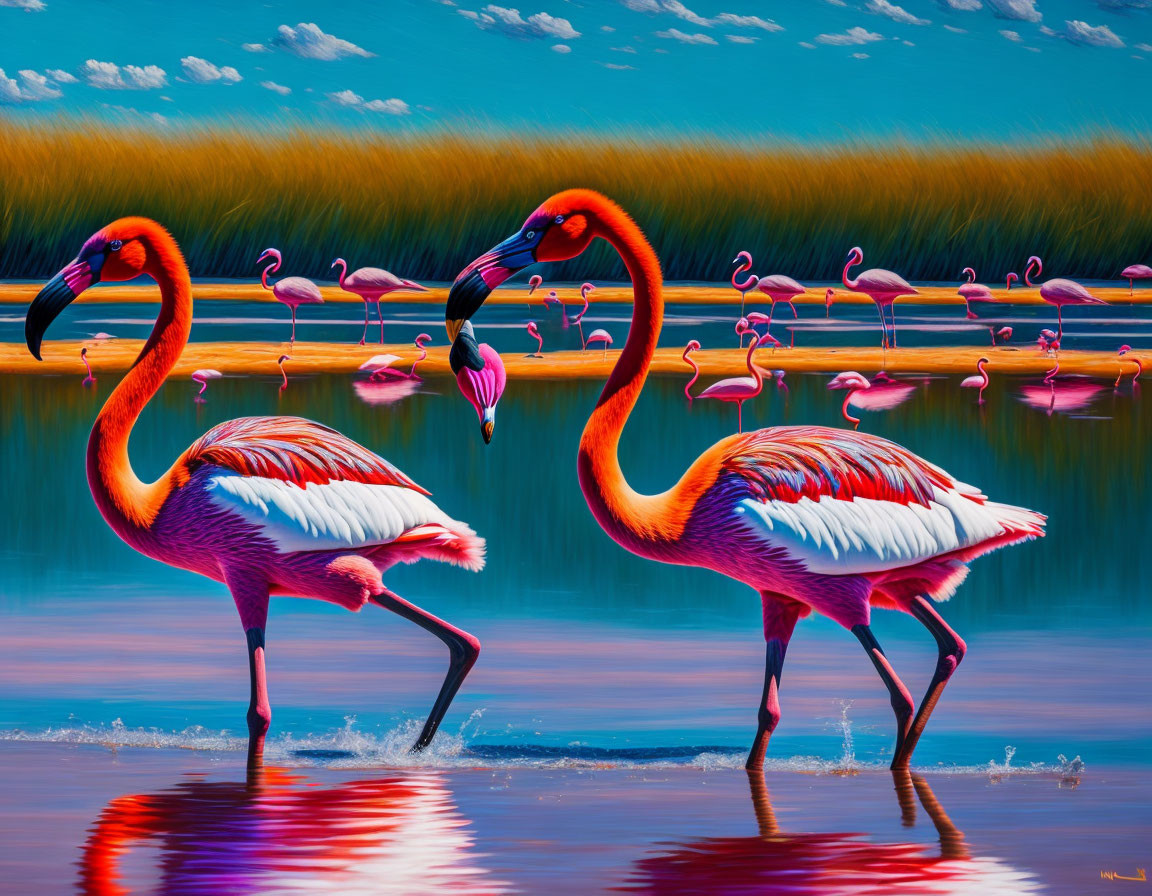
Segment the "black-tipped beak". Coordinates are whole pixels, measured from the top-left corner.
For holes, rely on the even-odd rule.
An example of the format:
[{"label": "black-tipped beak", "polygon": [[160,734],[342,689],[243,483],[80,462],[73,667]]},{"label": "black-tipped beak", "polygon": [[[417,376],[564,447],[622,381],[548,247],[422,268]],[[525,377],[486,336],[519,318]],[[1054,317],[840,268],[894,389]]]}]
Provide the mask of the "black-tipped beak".
[{"label": "black-tipped beak", "polygon": [[459,274],[450,290],[445,311],[446,328],[450,339],[455,342],[463,323],[471,318],[482,305],[493,290],[514,274],[536,262],[535,253],[538,238],[531,242],[519,231],[479,257],[470,264]]},{"label": "black-tipped beak", "polygon": [[26,342],[30,352],[38,360],[42,360],[40,351],[43,337],[49,326],[61,312],[68,305],[85,289],[99,278],[88,262],[77,259],[52,278],[40,291],[28,308],[25,328]]},{"label": "black-tipped beak", "polygon": [[494,426],[494,418],[490,419],[486,418],[481,423],[481,431],[485,444],[490,444],[493,436]]}]

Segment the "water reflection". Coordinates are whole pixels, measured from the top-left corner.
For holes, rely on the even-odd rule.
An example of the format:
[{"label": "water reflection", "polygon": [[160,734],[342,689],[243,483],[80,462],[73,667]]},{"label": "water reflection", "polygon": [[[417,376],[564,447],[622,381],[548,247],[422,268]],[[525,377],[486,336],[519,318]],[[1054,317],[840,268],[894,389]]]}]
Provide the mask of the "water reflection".
[{"label": "water reflection", "polygon": [[962,832],[953,823],[922,776],[892,772],[903,824],[906,828],[915,825],[917,797],[935,828],[939,844],[908,842],[872,842],[864,834],[847,832],[785,833],[779,828],[762,772],[748,772],[759,834],[747,837],[705,838],[675,844],[637,863],[623,891],[652,894],[717,894],[779,893],[839,896],[890,893],[912,896],[919,894],[1018,894],[1038,892],[1042,885],[1030,874],[998,858],[972,856]]},{"label": "water reflection", "polygon": [[1025,385],[1020,388],[1020,397],[1022,402],[1051,416],[1055,413],[1070,413],[1086,409],[1103,390],[1103,386],[1085,380],[1075,381],[1054,381],[1046,385],[1042,384]]},{"label": "water reflection", "polygon": [[[447,892],[455,894],[496,894],[510,891],[479,864],[468,822],[461,814],[440,775],[416,773],[329,784],[276,768],[251,768],[246,782],[206,781],[196,775],[157,793],[127,795],[109,802],[92,827],[80,861],[79,892],[96,896],[133,893],[194,894],[336,893],[341,894]],[[149,846],[159,851],[154,870],[160,880],[137,881],[128,869],[130,852]]]}]

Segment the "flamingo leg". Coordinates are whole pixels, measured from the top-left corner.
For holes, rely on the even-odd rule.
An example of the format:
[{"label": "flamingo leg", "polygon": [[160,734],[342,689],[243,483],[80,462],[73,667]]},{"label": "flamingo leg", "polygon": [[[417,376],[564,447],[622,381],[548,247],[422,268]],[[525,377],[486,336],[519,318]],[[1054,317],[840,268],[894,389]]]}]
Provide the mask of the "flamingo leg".
[{"label": "flamingo leg", "polygon": [[419,737],[412,749],[413,753],[421,751],[431,742],[454,697],[479,656],[481,643],[473,636],[389,592],[370,597],[374,603],[414,623],[435,635],[448,647],[450,655],[449,668],[435,702]]},{"label": "flamingo leg", "polygon": [[891,327],[891,348],[897,348],[896,335],[895,306],[894,307],[894,302],[890,305]]},{"label": "flamingo leg", "polygon": [[[789,306],[793,312],[794,320],[798,320],[798,314],[793,302],[789,302]],[[794,348],[795,340],[795,330],[793,329],[791,333],[790,347]]]},{"label": "flamingo leg", "polygon": [[246,717],[249,730],[249,762],[256,761],[262,758],[264,740],[271,723],[271,711],[268,693],[265,663],[265,632],[269,595],[269,586],[248,576],[227,573],[226,581],[237,607],[246,638],[250,673],[250,702]]},{"label": "flamingo leg", "polygon": [[1058,305],[1058,331],[1057,340],[1058,342],[1062,341],[1062,306]]},{"label": "flamingo leg", "polygon": [[769,740],[780,719],[779,691],[782,668],[787,648],[799,615],[799,607],[792,602],[782,600],[770,592],[761,592],[766,650],[764,686],[759,708],[757,733],[746,763],[746,769],[753,773],[761,770]]},{"label": "flamingo leg", "polygon": [[911,726],[914,706],[910,694],[891,666],[870,628],[867,624],[858,624],[851,629],[863,646],[889,692],[897,724],[897,735],[892,768],[907,766],[907,752],[905,747]]},{"label": "flamingo leg", "polygon": [[742,407],[743,401],[737,401],[738,415],[738,433],[742,433]]},{"label": "flamingo leg", "polygon": [[887,322],[884,316],[882,306],[878,303],[876,304],[882,327],[882,347],[886,349],[888,347],[887,326]]},{"label": "flamingo leg", "polygon": [[369,322],[369,304],[366,298],[364,303],[365,317],[362,337],[359,343],[362,346],[366,344],[366,335]]},{"label": "flamingo leg", "polygon": [[929,631],[937,642],[939,654],[936,669],[904,742],[902,750],[898,748],[893,760],[893,768],[906,768],[912,754],[936,704],[950,678],[965,655],[966,645],[957,633],[949,627],[932,605],[930,600],[918,596],[911,602],[910,611]]},{"label": "flamingo leg", "polygon": [[379,341],[382,346],[384,343],[384,331],[382,313],[379,299],[376,299],[376,306],[379,323],[380,333]]},{"label": "flamingo leg", "polygon": [[292,329],[291,334],[290,342],[294,343],[295,337],[296,313],[296,306],[291,306]]}]

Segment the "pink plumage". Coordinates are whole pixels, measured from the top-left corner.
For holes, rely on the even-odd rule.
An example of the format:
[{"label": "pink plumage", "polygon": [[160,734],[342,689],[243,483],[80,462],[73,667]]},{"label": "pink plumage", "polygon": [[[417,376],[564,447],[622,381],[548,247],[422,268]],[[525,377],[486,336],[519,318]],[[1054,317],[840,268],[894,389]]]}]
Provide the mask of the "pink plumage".
[{"label": "pink plumage", "polygon": [[284,277],[270,286],[267,279],[269,274],[277,272],[281,268],[282,258],[280,251],[274,248],[267,248],[258,259],[257,265],[268,259],[272,259],[272,263],[263,270],[261,278],[262,286],[266,289],[271,289],[275,298],[290,308],[292,317],[292,329],[290,341],[294,342],[295,336],[296,310],[300,304],[319,304],[324,302],[320,289],[310,280],[300,277]]},{"label": "pink plumage", "polygon": [[383,344],[383,322],[380,310],[380,301],[384,296],[399,290],[427,291],[425,287],[413,281],[401,278],[388,271],[374,267],[362,267],[348,274],[346,261],[342,258],[338,258],[332,263],[332,267],[340,266],[339,284],[342,289],[360,296],[365,303],[365,313],[364,330],[359,344],[365,344],[368,321],[368,302],[375,302],[380,326],[380,343]]},{"label": "pink plumage", "polygon": [[864,261],[861,247],[853,247],[848,254],[842,274],[842,282],[847,289],[866,294],[876,303],[882,324],[884,347],[889,346],[888,327],[884,314],[884,307],[892,308],[892,332],[891,345],[895,348],[895,322],[893,305],[896,299],[905,295],[915,295],[919,292],[897,274],[885,269],[868,269],[859,274],[855,280],[848,280],[848,270]]},{"label": "pink plumage", "polygon": [[482,434],[486,443],[491,441],[497,404],[504,391],[506,383],[506,372],[500,355],[487,343],[481,343],[478,347],[479,353],[484,362],[484,368],[478,371],[464,365],[457,374],[457,383],[462,394],[472,405],[476,411],[481,423]]}]

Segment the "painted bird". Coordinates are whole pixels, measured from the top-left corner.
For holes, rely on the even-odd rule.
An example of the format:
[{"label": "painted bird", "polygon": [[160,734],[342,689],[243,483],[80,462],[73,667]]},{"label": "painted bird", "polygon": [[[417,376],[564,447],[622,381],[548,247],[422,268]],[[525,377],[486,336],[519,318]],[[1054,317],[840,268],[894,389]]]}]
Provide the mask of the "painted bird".
[{"label": "painted bird", "polygon": [[[467,322],[462,331],[454,341],[450,353],[450,364],[461,393],[473,407],[479,417],[482,437],[488,445],[493,437],[496,407],[506,387],[506,372],[500,355],[487,343],[477,344],[471,322]],[[463,360],[465,350],[474,364],[465,364]]]},{"label": "painted bird", "polygon": [[[843,625],[860,641],[890,694],[898,725],[893,766],[905,768],[938,697],[966,651],[963,641],[938,614],[932,602],[950,597],[965,577],[969,561],[996,548],[1042,535],[1045,517],[1029,510],[997,503],[895,443],[874,436],[818,426],[775,427],[727,437],[706,450],[671,488],[654,495],[639,494],[627,483],[618,458],[619,441],[649,372],[663,321],[663,284],[659,261],[641,230],[618,205],[596,192],[581,189],[563,191],[546,200],[513,235],[465,267],[450,290],[445,315],[447,335],[454,340],[496,286],[532,263],[574,259],[599,237],[614,247],[631,275],[635,298],[631,331],[579,441],[577,475],[588,506],[603,529],[623,548],[654,561],[708,568],[747,584],[761,594],[766,645],[765,685],[758,713],[758,731],[746,766],[761,767],[767,742],[780,717],[778,690],[785,652],[797,620],[815,610]],[[923,622],[940,648],[935,672],[918,712],[869,627],[872,606],[901,609]],[[469,345],[460,350],[462,364],[477,363]]]},{"label": "painted bird", "polygon": [[357,295],[364,301],[365,316],[363,333],[358,345],[365,345],[369,319],[369,302],[375,302],[380,330],[380,344],[384,343],[384,331],[380,302],[383,297],[393,292],[401,290],[428,291],[425,287],[413,281],[400,278],[385,270],[374,267],[362,267],[348,275],[348,266],[344,258],[338,258],[331,264],[332,269],[340,265],[339,284],[342,289]]},{"label": "painted bird", "polygon": [[154,483],[141,482],[133,471],[127,448],[133,425],[179,359],[191,330],[193,303],[189,273],[180,249],[167,231],[151,219],[122,217],[90,236],[77,256],[39,292],[26,313],[26,341],[31,354],[39,360],[43,334],[59,313],[93,283],[149,276],[159,284],[162,305],[149,341],[97,415],[87,446],[88,479],[97,507],[111,528],[131,547],[156,560],[225,583],[235,600],[247,642],[251,687],[248,715],[251,755],[259,755],[271,718],[265,669],[265,631],[270,595],[297,595],[331,602],[355,611],[370,602],[401,615],[437,636],[450,650],[450,668],[414,749],[428,745],[457,691],[480,652],[478,639],[393,594],[384,584],[380,574],[397,563],[431,558],[479,571],[484,565],[485,543],[468,526],[449,517],[433,503],[427,492],[394,466],[335,430],[308,420],[291,417],[245,417],[224,422],[197,439]]},{"label": "painted bird", "polygon": [[258,259],[257,265],[270,258],[273,262],[262,271],[261,282],[263,288],[271,290],[276,299],[290,308],[292,319],[292,328],[290,341],[294,344],[297,307],[302,304],[321,304],[324,300],[318,287],[311,281],[302,277],[291,277],[283,278],[269,286],[267,275],[278,272],[283,261],[279,249],[267,248]]},{"label": "painted bird", "polygon": [[[1057,307],[1058,313],[1058,321],[1057,342],[1062,341],[1062,308],[1066,305],[1100,305],[1108,303],[1090,293],[1080,284],[1075,281],[1059,278],[1055,278],[1047,281],[1040,285],[1040,296],[1047,302]],[[1029,278],[1034,267],[1037,277],[1042,271],[1042,261],[1038,256],[1031,256],[1028,261],[1025,271],[1025,281],[1028,286],[1036,286]]]},{"label": "painted bird", "polygon": [[[854,280],[847,279],[849,269],[863,262],[863,251],[858,247],[854,247],[848,253],[842,275],[842,282],[847,289],[866,294],[876,303],[883,330],[883,347],[896,347],[896,329],[894,311],[894,303],[897,298],[907,295],[915,295],[919,292],[896,273],[883,269],[869,269],[864,271]],[[884,307],[889,308],[892,319],[892,336],[890,341],[888,335],[888,326],[884,313]]]},{"label": "painted bird", "polygon": [[1135,264],[1127,267],[1121,272],[1122,278],[1129,279],[1130,285],[1130,297],[1134,292],[1134,279],[1152,279],[1152,267],[1142,264]]}]

